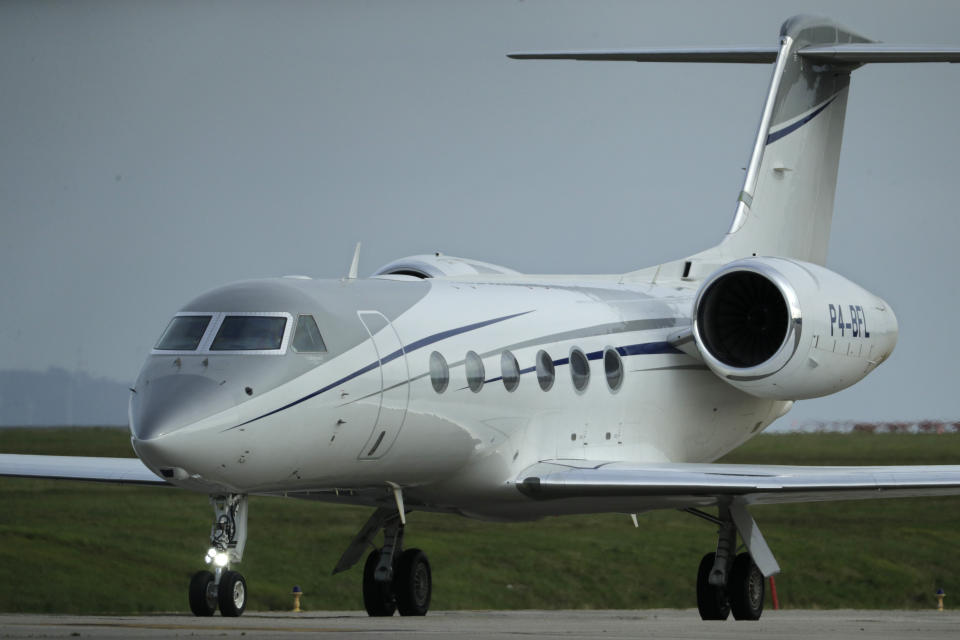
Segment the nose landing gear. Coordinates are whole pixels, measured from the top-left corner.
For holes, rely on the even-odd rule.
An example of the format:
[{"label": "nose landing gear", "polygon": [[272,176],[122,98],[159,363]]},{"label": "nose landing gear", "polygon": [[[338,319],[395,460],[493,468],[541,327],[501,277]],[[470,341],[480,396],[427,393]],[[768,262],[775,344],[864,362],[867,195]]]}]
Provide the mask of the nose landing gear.
[{"label": "nose landing gear", "polygon": [[230,494],[225,496],[210,496],[210,502],[214,509],[215,517],[210,536],[210,547],[205,558],[206,563],[214,565],[214,573],[203,569],[192,576],[188,592],[191,611],[197,616],[212,616],[218,607],[224,617],[238,617],[245,611],[247,599],[246,581],[240,573],[229,569],[230,563],[241,561],[247,533],[247,501],[245,495]]}]

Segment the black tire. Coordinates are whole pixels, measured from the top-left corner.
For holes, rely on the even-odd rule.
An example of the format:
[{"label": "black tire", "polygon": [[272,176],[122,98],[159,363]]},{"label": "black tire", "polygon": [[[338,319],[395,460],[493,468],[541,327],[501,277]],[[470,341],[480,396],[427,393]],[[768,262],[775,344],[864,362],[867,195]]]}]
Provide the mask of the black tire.
[{"label": "black tire", "polygon": [[374,617],[388,617],[393,615],[396,610],[396,599],[393,592],[392,584],[388,582],[379,582],[375,580],[374,573],[379,561],[380,551],[376,549],[368,555],[364,566],[362,590],[364,606],[369,616]]},{"label": "black tire", "polygon": [[432,592],[432,575],[430,565],[425,553],[418,549],[410,549],[403,552],[400,557],[394,579],[394,591],[396,595],[398,610],[402,616],[424,616],[429,608]]},{"label": "black tire", "polygon": [[765,581],[762,574],[748,553],[742,553],[736,556],[731,571],[727,590],[730,598],[730,608],[736,620],[747,620],[754,621],[759,620],[763,611],[765,594]]},{"label": "black tire", "polygon": [[191,611],[195,616],[202,617],[208,617],[213,615],[217,608],[217,601],[213,587],[214,575],[208,571],[202,570],[194,574],[191,579],[189,589],[189,602]]},{"label": "black tire", "polygon": [[697,606],[702,620],[726,620],[730,612],[730,605],[725,588],[712,586],[709,582],[709,575],[715,560],[715,553],[708,553],[702,559],[699,566],[697,577]]},{"label": "black tire", "polygon": [[222,617],[238,617],[244,612],[247,601],[247,593],[245,580],[239,572],[229,571],[225,571],[221,577],[218,587],[218,602]]}]

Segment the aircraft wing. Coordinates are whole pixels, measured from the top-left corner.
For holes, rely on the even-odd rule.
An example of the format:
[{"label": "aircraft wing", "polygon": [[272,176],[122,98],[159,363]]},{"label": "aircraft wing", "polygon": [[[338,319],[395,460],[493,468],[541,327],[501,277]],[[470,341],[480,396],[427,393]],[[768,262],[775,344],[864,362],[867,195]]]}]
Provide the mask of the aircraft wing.
[{"label": "aircraft wing", "polygon": [[148,485],[171,485],[148,469],[138,458],[120,458],[65,456],[0,454],[0,476],[97,481],[103,482]]},{"label": "aircraft wing", "polygon": [[960,465],[922,466],[828,467],[685,463],[639,464],[620,462],[596,462],[569,460],[554,460],[539,463],[527,469],[518,477],[517,488],[528,497],[542,500],[572,498],[608,499],[608,502],[626,504],[629,500],[662,502],[666,506],[713,506],[726,499],[736,499],[747,504],[763,504],[945,495],[960,494]]}]

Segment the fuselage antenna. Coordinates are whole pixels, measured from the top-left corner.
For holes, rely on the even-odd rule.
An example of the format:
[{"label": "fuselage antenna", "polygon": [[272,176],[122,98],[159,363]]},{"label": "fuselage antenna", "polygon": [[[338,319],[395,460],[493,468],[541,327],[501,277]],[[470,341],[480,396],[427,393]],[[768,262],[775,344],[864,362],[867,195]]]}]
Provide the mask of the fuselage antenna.
[{"label": "fuselage antenna", "polygon": [[358,276],[358,268],[361,244],[359,241],[356,245],[355,250],[347,278],[350,279],[356,279]]}]

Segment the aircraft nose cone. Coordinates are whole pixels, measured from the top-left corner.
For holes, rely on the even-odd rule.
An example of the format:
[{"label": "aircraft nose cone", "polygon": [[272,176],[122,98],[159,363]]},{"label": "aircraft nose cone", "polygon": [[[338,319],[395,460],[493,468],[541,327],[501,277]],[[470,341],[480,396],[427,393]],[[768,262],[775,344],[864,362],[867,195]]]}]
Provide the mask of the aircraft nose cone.
[{"label": "aircraft nose cone", "polygon": [[151,380],[131,396],[131,426],[134,436],[139,440],[146,441],[171,432],[208,416],[221,404],[223,391],[216,382],[204,376],[187,374],[175,374],[156,377]]}]

